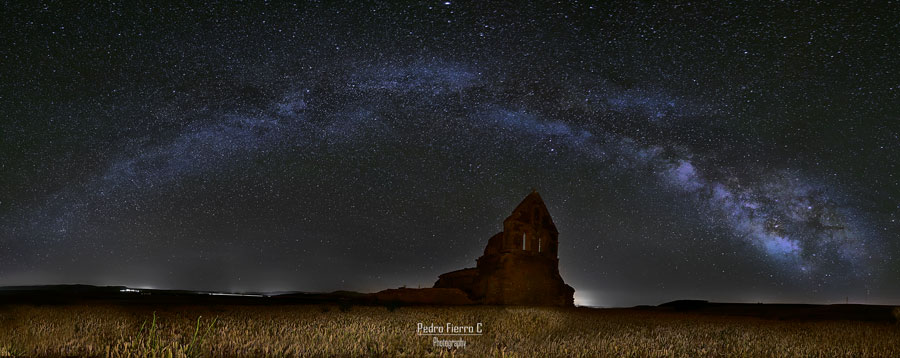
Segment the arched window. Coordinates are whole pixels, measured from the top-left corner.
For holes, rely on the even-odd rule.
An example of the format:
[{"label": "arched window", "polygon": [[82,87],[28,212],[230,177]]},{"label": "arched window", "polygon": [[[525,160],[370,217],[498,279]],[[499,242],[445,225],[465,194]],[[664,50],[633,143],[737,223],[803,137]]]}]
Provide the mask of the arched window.
[{"label": "arched window", "polygon": [[541,238],[542,237],[538,236],[538,252],[540,253],[542,251],[541,248],[542,244],[541,246]]},{"label": "arched window", "polygon": [[523,233],[522,242],[522,250],[525,250],[526,240],[526,235],[527,234]]}]

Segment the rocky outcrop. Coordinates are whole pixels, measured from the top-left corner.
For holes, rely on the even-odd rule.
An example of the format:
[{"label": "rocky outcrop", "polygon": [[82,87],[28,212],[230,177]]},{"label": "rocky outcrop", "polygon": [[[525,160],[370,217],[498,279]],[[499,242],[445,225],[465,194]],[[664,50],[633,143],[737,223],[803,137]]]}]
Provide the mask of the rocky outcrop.
[{"label": "rocky outcrop", "polygon": [[459,289],[465,293],[471,301],[483,304],[573,306],[574,289],[563,281],[558,269],[558,232],[542,199],[537,192],[533,190],[503,222],[503,231],[490,238],[482,256],[478,258],[476,267],[459,270],[440,275],[433,287]]}]

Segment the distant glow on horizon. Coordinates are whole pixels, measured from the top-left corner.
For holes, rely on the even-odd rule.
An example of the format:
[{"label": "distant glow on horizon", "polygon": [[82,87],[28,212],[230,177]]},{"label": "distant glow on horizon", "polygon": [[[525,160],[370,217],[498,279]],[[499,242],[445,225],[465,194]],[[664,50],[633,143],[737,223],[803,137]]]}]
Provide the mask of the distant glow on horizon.
[{"label": "distant glow on horizon", "polygon": [[575,290],[574,297],[574,303],[576,306],[591,307],[600,307],[599,303],[596,299],[590,292],[582,290]]}]

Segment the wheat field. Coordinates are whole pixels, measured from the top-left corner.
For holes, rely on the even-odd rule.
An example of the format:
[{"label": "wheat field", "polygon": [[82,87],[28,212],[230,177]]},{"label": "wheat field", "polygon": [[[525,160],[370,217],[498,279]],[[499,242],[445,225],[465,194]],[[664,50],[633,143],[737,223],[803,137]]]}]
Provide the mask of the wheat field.
[{"label": "wheat field", "polygon": [[[495,307],[411,307],[296,305],[275,306],[135,307],[108,305],[69,305],[47,306],[0,306],[0,356],[199,357],[275,357],[290,356],[313,357],[449,357],[621,357],[900,357],[900,328],[897,324],[845,321],[784,321],[633,310],[571,308]],[[457,325],[483,325],[483,335],[440,338],[463,338],[466,347],[444,349],[433,344],[434,337],[416,335],[418,323],[444,325],[448,322]]]}]

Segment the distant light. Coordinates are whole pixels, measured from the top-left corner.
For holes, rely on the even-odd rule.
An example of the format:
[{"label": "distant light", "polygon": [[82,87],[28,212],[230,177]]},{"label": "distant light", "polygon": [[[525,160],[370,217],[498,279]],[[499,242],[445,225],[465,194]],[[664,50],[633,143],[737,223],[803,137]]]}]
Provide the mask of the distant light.
[{"label": "distant light", "polygon": [[442,4],[446,5],[450,5],[453,4],[449,1],[446,1]]},{"label": "distant light", "polygon": [[598,307],[600,302],[598,302],[596,297],[590,292],[582,290],[576,290],[574,294],[574,306],[591,307]]},{"label": "distant light", "polygon": [[140,290],[127,288],[123,288],[125,289],[120,289],[120,292],[132,292],[136,293],[141,291]]}]

